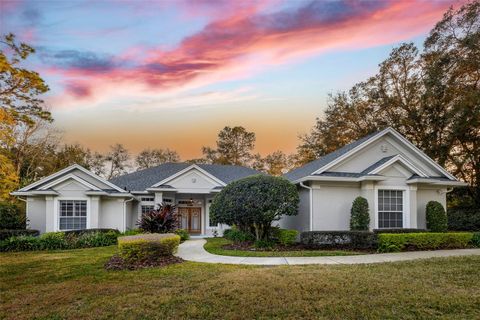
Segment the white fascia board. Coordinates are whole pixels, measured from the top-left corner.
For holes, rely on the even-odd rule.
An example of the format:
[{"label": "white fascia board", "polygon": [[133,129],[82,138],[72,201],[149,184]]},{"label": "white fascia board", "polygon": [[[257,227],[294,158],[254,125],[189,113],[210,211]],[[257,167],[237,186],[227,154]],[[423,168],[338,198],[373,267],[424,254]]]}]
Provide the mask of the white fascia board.
[{"label": "white fascia board", "polygon": [[59,193],[55,191],[51,190],[47,190],[41,191],[33,190],[35,191],[15,191],[10,193],[10,195],[15,196],[28,196],[47,195],[51,195],[55,196],[59,195]]},{"label": "white fascia board", "polygon": [[469,184],[468,183],[456,180],[448,181],[442,181],[434,179],[412,179],[405,182],[408,184],[431,184],[435,185],[452,186],[466,186]]},{"label": "white fascia board", "polygon": [[413,144],[394,129],[390,127],[388,127],[369,139],[328,164],[320,168],[311,174],[319,174],[325,171],[358,151],[364,148],[386,134],[390,133],[409,147],[413,151],[418,155],[436,168],[449,178],[453,180],[457,180],[456,178],[439,165]]},{"label": "white fascia board", "polygon": [[39,190],[45,190],[57,185],[58,185],[70,179],[72,179],[89,188],[93,190],[99,191],[103,191],[101,189],[73,174],[69,174],[64,176],[59,179],[52,181],[52,182],[41,187]]},{"label": "white fascia board", "polygon": [[222,186],[223,186],[227,185],[225,183],[209,173],[197,165],[196,164],[192,164],[192,165],[176,173],[157,183],[152,186],[153,187],[157,187],[164,184],[188,172],[191,170],[195,169],[199,171],[207,177]]},{"label": "white fascia board", "polygon": [[415,173],[422,177],[428,177],[428,174],[421,170],[401,155],[396,155],[391,159],[383,164],[379,167],[367,173],[370,174],[376,174],[387,168],[397,162],[401,163]]},{"label": "white fascia board", "polygon": [[171,188],[166,188],[150,187],[152,188],[147,188],[145,193],[154,192],[177,192],[177,189]]},{"label": "white fascia board", "polygon": [[90,171],[77,164],[74,164],[57,172],[49,176],[43,178],[36,182],[22,188],[17,191],[27,191],[33,188],[46,182],[56,178],[66,173],[75,169],[77,169],[96,179],[105,184],[120,192],[124,192],[126,191],[122,189],[97,175]]},{"label": "white fascia board", "polygon": [[323,176],[308,176],[301,179],[291,182],[295,184],[302,182],[311,181],[329,181],[348,182],[352,182],[373,181],[381,181],[386,179],[386,177],[382,176],[373,176],[351,177],[343,177]]}]

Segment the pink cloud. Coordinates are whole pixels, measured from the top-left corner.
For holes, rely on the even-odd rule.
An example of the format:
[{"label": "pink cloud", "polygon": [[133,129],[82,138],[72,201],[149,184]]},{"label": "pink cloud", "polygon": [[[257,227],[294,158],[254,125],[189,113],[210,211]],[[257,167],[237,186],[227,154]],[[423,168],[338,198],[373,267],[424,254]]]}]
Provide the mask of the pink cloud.
[{"label": "pink cloud", "polygon": [[50,70],[65,76],[65,93],[57,102],[65,102],[72,99],[89,99],[96,102],[120,91],[136,88],[138,95],[145,91],[162,92],[189,87],[201,86],[218,81],[241,77],[273,65],[294,61],[327,51],[364,48],[398,42],[428,31],[454,1],[411,1],[359,2],[355,1],[333,2],[315,2],[296,9],[276,13],[262,14],[263,2],[247,2],[251,6],[245,6],[225,17],[214,20],[197,33],[184,39],[174,50],[153,49],[143,54],[141,59],[132,59],[139,50],[135,47],[111,59],[117,64],[107,70],[74,66],[68,67],[62,66]]}]

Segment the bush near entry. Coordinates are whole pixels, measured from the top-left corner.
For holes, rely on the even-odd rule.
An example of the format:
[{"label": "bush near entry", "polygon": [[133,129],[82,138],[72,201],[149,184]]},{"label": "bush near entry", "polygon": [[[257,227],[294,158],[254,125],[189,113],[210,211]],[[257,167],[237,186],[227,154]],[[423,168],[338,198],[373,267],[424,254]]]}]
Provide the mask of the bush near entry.
[{"label": "bush near entry", "polygon": [[426,208],[426,220],[427,230],[434,232],[443,232],[447,231],[447,216],[444,208],[439,202],[435,201],[428,201]]},{"label": "bush near entry", "polygon": [[119,237],[118,240],[119,255],[127,262],[138,262],[143,260],[165,256],[170,256],[175,253],[180,243],[180,236],[173,234],[143,234],[141,235]]}]

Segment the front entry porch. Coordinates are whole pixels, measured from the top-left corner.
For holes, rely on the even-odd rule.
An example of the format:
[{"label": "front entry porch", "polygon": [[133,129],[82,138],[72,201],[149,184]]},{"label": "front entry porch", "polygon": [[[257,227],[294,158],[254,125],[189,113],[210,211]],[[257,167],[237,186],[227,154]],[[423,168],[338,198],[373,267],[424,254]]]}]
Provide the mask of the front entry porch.
[{"label": "front entry porch", "polygon": [[180,228],[185,230],[192,235],[198,235],[202,233],[202,218],[201,220],[202,208],[200,207],[179,207],[178,212],[180,223]]}]

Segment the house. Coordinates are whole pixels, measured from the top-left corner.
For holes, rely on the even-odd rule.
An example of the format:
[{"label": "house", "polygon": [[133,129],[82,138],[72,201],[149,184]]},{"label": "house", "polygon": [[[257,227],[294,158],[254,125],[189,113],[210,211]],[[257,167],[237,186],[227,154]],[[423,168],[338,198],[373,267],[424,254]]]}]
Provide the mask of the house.
[{"label": "house", "polygon": [[356,197],[361,196],[367,199],[370,212],[370,229],[395,228],[426,228],[425,208],[427,203],[432,200],[439,201],[446,209],[446,195],[452,187],[467,185],[458,180],[392,128],[387,128],[356,141],[288,173],[283,176],[298,186],[300,200],[298,216],[284,217],[280,222],[280,226],[301,231],[324,230],[349,230],[350,212],[352,203]]},{"label": "house", "polygon": [[[371,229],[386,228],[426,228],[425,208],[428,201],[435,200],[446,206],[446,194],[452,187],[464,185],[393,129],[387,128],[356,141],[284,175],[288,179],[297,186],[300,197],[299,212],[297,216],[285,217],[279,221],[280,226],[301,231],[320,230],[348,230],[352,203],[356,197],[363,196],[369,201]],[[143,213],[153,209],[155,205],[163,202],[177,205],[182,227],[192,234],[207,236],[212,235],[215,230],[221,235],[224,227],[209,220],[209,208],[215,194],[230,182],[259,173],[255,170],[239,166],[177,163],[167,163],[159,166],[135,172],[107,181],[78,165],[71,166],[12,193],[25,201],[30,228],[43,232],[91,228],[114,228],[122,231],[136,227],[136,222]]]},{"label": "house", "polygon": [[212,223],[209,218],[209,208],[213,197],[232,181],[260,173],[255,170],[240,166],[178,163],[167,163],[121,176],[108,181],[78,165],[73,165],[12,193],[26,202],[26,210],[30,228],[46,232],[93,228],[113,228],[121,231],[136,228],[136,223],[142,213],[149,211],[162,202],[177,205],[180,216],[181,228],[188,230],[192,235],[212,235],[215,230],[222,235],[222,226]]}]

